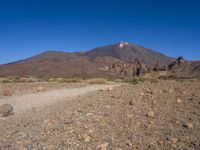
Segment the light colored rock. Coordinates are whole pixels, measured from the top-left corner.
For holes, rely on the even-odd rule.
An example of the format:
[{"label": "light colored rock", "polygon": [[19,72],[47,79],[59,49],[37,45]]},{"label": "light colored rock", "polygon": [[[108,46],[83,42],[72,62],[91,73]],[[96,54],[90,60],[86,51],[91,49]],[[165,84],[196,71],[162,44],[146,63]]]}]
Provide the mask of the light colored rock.
[{"label": "light colored rock", "polygon": [[192,123],[186,123],[185,126],[189,129],[193,128],[194,127]]},{"label": "light colored rock", "polygon": [[41,86],[40,86],[37,88],[37,92],[41,92],[45,90],[45,88]]},{"label": "light colored rock", "polygon": [[181,99],[177,99],[177,102],[180,103],[181,103]]},{"label": "light colored rock", "polygon": [[155,115],[153,111],[149,111],[147,115],[149,117],[154,117]]},{"label": "light colored rock", "polygon": [[112,91],[113,89],[113,87],[109,87],[108,90],[108,91]]},{"label": "light colored rock", "polygon": [[142,92],[139,94],[142,96],[146,95]]},{"label": "light colored rock", "polygon": [[4,89],[3,91],[3,95],[6,96],[12,96],[12,91],[9,89]]},{"label": "light colored rock", "polygon": [[13,114],[13,106],[9,104],[3,104],[5,105],[1,105],[0,108],[0,117],[5,117]]},{"label": "light colored rock", "polygon": [[173,143],[177,143],[178,141],[178,139],[173,137],[168,140]]},{"label": "light colored rock", "polygon": [[91,129],[89,129],[88,133],[93,133],[95,132]]},{"label": "light colored rock", "polygon": [[85,143],[86,142],[87,143],[91,141],[92,137],[88,135],[84,135],[83,138]]},{"label": "light colored rock", "polygon": [[96,149],[99,150],[107,150],[107,148],[109,144],[107,141],[106,143],[99,145],[98,145]]}]

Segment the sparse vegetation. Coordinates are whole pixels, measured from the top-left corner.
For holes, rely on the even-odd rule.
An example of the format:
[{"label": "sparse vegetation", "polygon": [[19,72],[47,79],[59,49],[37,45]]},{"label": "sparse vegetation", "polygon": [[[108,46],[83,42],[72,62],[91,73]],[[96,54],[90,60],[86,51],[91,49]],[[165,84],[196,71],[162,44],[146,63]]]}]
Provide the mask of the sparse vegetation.
[{"label": "sparse vegetation", "polygon": [[106,82],[106,80],[102,78],[92,78],[94,79],[90,79],[86,80],[87,83],[92,84],[105,84]]},{"label": "sparse vegetation", "polygon": [[60,78],[49,78],[49,80],[47,81],[52,82],[60,82],[63,83],[61,82],[66,83],[72,83],[79,82],[83,82],[83,80],[79,78],[64,78],[58,77]]},{"label": "sparse vegetation", "polygon": [[22,77],[14,76],[10,76],[8,77],[0,78],[0,83],[25,83],[34,82],[38,82],[42,80],[38,78],[33,76],[27,77]]},{"label": "sparse vegetation", "polygon": [[10,77],[1,78],[0,81],[2,83],[15,83],[19,81],[19,77],[15,76],[8,76]]},{"label": "sparse vegetation", "polygon": [[123,82],[133,84],[137,84],[141,82],[144,82],[145,79],[144,78],[134,77],[132,78],[123,78],[115,80],[115,82]]},{"label": "sparse vegetation", "polygon": [[38,78],[33,76],[31,76],[27,78],[21,78],[20,77],[19,82],[25,83],[36,82],[38,82],[42,80]]}]

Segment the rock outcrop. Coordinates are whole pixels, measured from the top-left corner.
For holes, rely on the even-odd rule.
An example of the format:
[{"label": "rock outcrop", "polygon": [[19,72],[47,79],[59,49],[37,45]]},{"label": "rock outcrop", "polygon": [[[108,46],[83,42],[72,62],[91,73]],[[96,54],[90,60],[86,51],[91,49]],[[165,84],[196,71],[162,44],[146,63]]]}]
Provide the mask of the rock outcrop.
[{"label": "rock outcrop", "polygon": [[171,75],[178,77],[187,78],[200,78],[200,61],[187,61],[182,57],[178,57],[175,61],[168,66],[168,76],[172,76]]}]

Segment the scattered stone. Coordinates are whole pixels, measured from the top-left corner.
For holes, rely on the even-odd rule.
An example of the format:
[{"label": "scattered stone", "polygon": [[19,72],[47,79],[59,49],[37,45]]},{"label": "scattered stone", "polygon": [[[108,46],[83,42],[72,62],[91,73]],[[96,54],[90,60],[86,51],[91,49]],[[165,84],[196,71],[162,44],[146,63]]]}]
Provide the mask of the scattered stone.
[{"label": "scattered stone", "polygon": [[153,111],[149,111],[147,115],[145,116],[150,117],[154,117],[155,116]]},{"label": "scattered stone", "polygon": [[192,123],[187,123],[183,126],[189,129],[193,128],[194,127]]},{"label": "scattered stone", "polygon": [[88,133],[93,133],[95,132],[91,129],[89,129]]},{"label": "scattered stone", "polygon": [[192,101],[193,99],[191,96],[188,100]]},{"label": "scattered stone", "polygon": [[5,104],[1,106],[0,107],[0,117],[5,117],[13,114],[13,106],[9,104]]},{"label": "scattered stone", "polygon": [[188,93],[185,91],[180,92],[183,94],[184,94]]},{"label": "scattered stone", "polygon": [[152,125],[155,123],[153,121],[149,121],[149,124]]},{"label": "scattered stone", "polygon": [[131,147],[133,145],[131,144],[133,143],[129,142],[126,144]]},{"label": "scattered stone", "polygon": [[133,115],[132,114],[131,114],[124,115],[128,118],[132,118]]},{"label": "scattered stone", "polygon": [[172,143],[171,146],[174,150],[177,146],[175,145],[177,144]]},{"label": "scattered stone", "polygon": [[132,105],[133,105],[133,100],[130,100],[129,104]]},{"label": "scattered stone", "polygon": [[85,143],[86,142],[87,143],[91,141],[92,137],[88,135],[84,135],[83,138]]},{"label": "scattered stone", "polygon": [[109,92],[113,90],[112,86],[111,88],[110,86],[108,89]]},{"label": "scattered stone", "polygon": [[6,96],[12,96],[12,91],[8,89],[4,89],[3,91],[3,95]]},{"label": "scattered stone", "polygon": [[156,104],[156,101],[155,100],[151,103]]},{"label": "scattered stone", "polygon": [[148,95],[149,94],[153,94],[153,91],[151,90],[147,90]]},{"label": "scattered stone", "polygon": [[160,145],[163,145],[164,143],[164,141],[160,140],[159,140],[156,142]]},{"label": "scattered stone", "polygon": [[146,95],[142,92],[139,94],[142,96]]},{"label": "scattered stone", "polygon": [[37,92],[41,92],[45,90],[45,88],[41,86],[40,86],[37,88]]},{"label": "scattered stone", "polygon": [[106,108],[110,108],[110,105],[106,105]]},{"label": "scattered stone", "polygon": [[177,138],[173,138],[173,137],[168,140],[173,143],[177,143],[178,141],[178,139]]},{"label": "scattered stone", "polygon": [[99,150],[107,150],[107,148],[109,144],[107,141],[106,143],[99,145],[98,145],[96,149]]},{"label": "scattered stone", "polygon": [[181,99],[177,99],[177,102],[180,103],[181,103]]}]

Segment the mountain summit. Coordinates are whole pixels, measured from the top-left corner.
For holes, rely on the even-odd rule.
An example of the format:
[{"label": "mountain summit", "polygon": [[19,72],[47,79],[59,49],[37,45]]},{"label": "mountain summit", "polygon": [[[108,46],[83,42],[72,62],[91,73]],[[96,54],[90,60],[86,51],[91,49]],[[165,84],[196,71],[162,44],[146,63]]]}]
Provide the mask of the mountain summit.
[{"label": "mountain summit", "polygon": [[144,48],[144,47],[133,44],[131,44],[127,42],[119,42],[119,43],[107,46],[97,48],[89,51],[85,53],[85,56],[87,56],[91,58],[102,57],[110,57],[119,59],[129,63],[133,63],[136,59],[140,61],[142,63],[149,65],[153,65],[157,63],[158,62],[161,64],[165,65],[172,61],[172,58],[169,57],[150,49]]},{"label": "mountain summit", "polygon": [[24,60],[8,64],[0,65],[0,76],[11,76],[15,75],[20,76],[28,76],[32,75],[42,77],[56,76],[75,77],[89,77],[110,76],[114,75],[107,70],[102,68],[107,68],[112,65],[121,63],[126,64],[132,64],[136,63],[144,64],[150,67],[156,65],[156,64],[167,65],[173,61],[173,59],[160,53],[153,50],[149,49],[133,44],[126,42],[120,42],[115,44],[96,48],[85,52],[79,52],[71,53],[56,51],[48,51],[43,53]]}]

